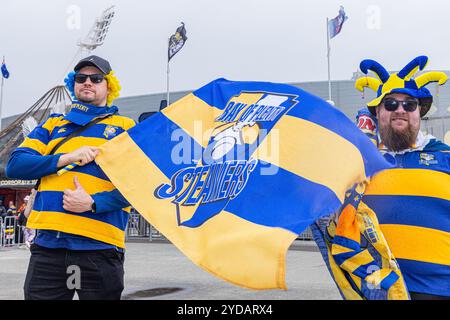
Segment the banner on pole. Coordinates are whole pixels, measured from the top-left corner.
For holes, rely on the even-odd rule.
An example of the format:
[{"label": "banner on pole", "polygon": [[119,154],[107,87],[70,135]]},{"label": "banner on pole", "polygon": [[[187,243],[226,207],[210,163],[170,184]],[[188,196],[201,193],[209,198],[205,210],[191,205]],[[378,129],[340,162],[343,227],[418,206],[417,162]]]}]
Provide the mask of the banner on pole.
[{"label": "banner on pole", "polygon": [[8,79],[10,75],[8,70],[4,61],[3,61],[1,66],[1,70],[3,78]]},{"label": "banner on pole", "polygon": [[182,21],[181,26],[177,28],[176,33],[171,36],[169,40],[168,55],[168,59],[170,62],[170,60],[175,54],[179,52],[184,45],[187,39],[185,25]]},{"label": "banner on pole", "polygon": [[343,25],[348,18],[346,15],[345,11],[343,6],[341,6],[339,12],[338,16],[337,16],[333,19],[329,20],[328,26],[330,38],[331,39],[338,35],[341,32]]}]

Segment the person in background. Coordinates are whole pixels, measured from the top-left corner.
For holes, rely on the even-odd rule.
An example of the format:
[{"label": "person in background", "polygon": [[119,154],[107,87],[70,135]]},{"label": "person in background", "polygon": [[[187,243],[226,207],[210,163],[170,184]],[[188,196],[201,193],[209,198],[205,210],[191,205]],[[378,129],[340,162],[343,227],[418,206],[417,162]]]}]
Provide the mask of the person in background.
[{"label": "person in background", "polygon": [[0,218],[4,218],[6,215],[7,211],[4,205],[3,206],[3,201],[4,200],[0,199]]},{"label": "person in background", "polygon": [[14,202],[15,201],[9,201],[7,212],[8,212],[10,216],[16,216],[17,214],[17,208]]},{"label": "person in background", "polygon": [[25,213],[26,206],[28,205],[28,201],[30,200],[30,196],[28,195],[24,197],[22,205],[19,207],[18,212],[18,224],[21,230],[23,237],[25,247],[29,249],[34,238],[35,234],[35,230],[27,227],[26,225],[27,223],[27,218],[28,218]]},{"label": "person in background", "polygon": [[6,214],[4,218],[5,230],[5,245],[7,246],[11,246],[18,240],[17,229],[17,209],[13,201],[9,201],[8,205],[8,209],[6,210]]}]

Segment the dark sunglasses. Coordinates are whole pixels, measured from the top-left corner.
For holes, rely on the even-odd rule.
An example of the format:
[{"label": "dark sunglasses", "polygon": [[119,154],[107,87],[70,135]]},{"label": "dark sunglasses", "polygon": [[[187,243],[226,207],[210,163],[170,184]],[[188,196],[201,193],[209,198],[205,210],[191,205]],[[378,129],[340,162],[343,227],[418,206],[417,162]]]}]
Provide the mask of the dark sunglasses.
[{"label": "dark sunglasses", "polygon": [[417,108],[419,104],[420,103],[416,100],[411,100],[401,101],[390,98],[383,101],[384,108],[388,111],[392,112],[397,110],[400,104],[401,104],[404,110],[408,112],[414,112]]},{"label": "dark sunglasses", "polygon": [[76,74],[75,77],[75,82],[82,84],[86,82],[87,78],[89,78],[92,83],[97,84],[101,83],[104,79],[104,75],[102,74],[94,74],[90,75],[82,74]]}]

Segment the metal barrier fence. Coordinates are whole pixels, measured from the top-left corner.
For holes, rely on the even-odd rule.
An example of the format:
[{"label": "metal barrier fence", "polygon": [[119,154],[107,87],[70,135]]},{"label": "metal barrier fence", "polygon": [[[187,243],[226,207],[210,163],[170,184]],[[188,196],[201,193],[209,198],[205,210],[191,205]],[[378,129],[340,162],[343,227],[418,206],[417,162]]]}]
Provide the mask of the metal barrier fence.
[{"label": "metal barrier fence", "polygon": [[24,236],[23,227],[18,224],[17,216],[8,216],[6,217],[0,218],[0,247],[9,247],[23,245],[24,243]]},{"label": "metal barrier fence", "polygon": [[[168,241],[159,231],[145,220],[140,214],[136,213],[131,213],[129,219],[127,227],[126,238],[128,240],[133,239],[137,239],[148,238],[149,241],[153,241],[157,240],[162,241]],[[303,233],[298,236],[297,240],[313,240],[313,236],[309,227]]]},{"label": "metal barrier fence", "polygon": [[153,241],[157,240],[162,241],[168,241],[161,233],[144,219],[140,214],[136,213],[131,213],[129,219],[126,232],[126,240],[140,238],[148,238],[149,241]]},{"label": "metal barrier fence", "polygon": [[297,237],[297,240],[306,240],[308,241],[313,240],[313,235],[311,229],[308,227],[306,230]]},{"label": "metal barrier fence", "polygon": [[[169,241],[157,229],[150,224],[138,213],[131,213],[129,219],[126,231],[126,240],[135,239],[145,239],[149,241]],[[0,218],[0,247],[10,247],[22,245],[25,243],[24,227],[19,225],[16,217],[11,216],[11,217]],[[309,228],[296,238],[299,240],[312,240],[313,238]]]}]

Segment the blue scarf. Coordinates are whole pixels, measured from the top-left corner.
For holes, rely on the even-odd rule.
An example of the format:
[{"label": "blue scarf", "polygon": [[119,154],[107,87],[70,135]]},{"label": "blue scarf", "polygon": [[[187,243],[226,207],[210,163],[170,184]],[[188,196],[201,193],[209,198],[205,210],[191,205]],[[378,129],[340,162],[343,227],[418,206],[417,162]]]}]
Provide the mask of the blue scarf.
[{"label": "blue scarf", "polygon": [[96,118],[114,114],[118,112],[118,108],[115,106],[108,107],[108,106],[101,107],[88,104],[76,101],[73,101],[72,103],[70,112],[63,118],[70,121],[73,123],[83,126],[87,124]]}]

